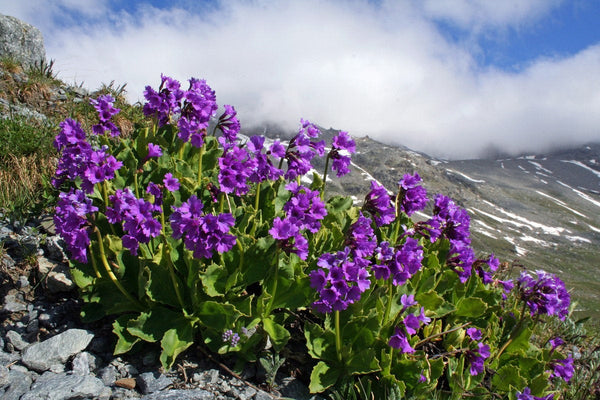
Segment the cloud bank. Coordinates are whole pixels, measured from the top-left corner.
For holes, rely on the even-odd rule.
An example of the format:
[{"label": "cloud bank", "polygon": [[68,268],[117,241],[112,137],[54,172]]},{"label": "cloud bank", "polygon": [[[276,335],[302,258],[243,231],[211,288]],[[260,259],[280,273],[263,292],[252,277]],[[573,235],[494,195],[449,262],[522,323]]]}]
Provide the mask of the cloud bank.
[{"label": "cloud bank", "polygon": [[217,94],[219,104],[233,104],[238,110],[243,127],[270,121],[295,130],[301,117],[325,127],[347,130],[354,136],[368,135],[383,142],[401,144],[439,157],[454,158],[474,157],[492,148],[507,152],[544,151],[554,146],[579,144],[600,139],[600,43],[569,57],[539,59],[515,73],[478,65],[470,47],[447,40],[435,22],[441,20],[465,30],[472,26],[474,35],[535,24],[560,3],[543,0],[490,2],[481,0],[456,0],[452,2],[435,0],[366,2],[361,0],[247,1],[240,0],[195,4],[193,10],[175,7],[164,11],[141,3],[132,10],[114,9],[108,2],[67,0],[53,1],[0,2],[0,11],[38,26],[44,34],[48,57],[53,59],[62,79],[94,89],[106,82],[126,83],[131,101],[142,100],[144,85],[159,86],[161,72],[185,82],[189,77],[204,78]]}]

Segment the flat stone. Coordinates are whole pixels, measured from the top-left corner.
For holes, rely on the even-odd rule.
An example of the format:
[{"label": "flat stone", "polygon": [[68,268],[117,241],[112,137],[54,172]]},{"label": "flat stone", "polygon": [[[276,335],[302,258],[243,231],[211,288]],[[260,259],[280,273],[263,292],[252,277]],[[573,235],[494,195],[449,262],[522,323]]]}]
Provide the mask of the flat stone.
[{"label": "flat stone", "polygon": [[63,364],[72,356],[80,352],[86,348],[94,336],[93,334],[85,330],[79,329],[70,329],[58,335],[39,343],[32,344],[23,351],[22,362],[31,369],[41,372],[45,371],[55,364]]},{"label": "flat stone", "polygon": [[37,28],[14,17],[3,15],[0,14],[0,57],[9,57],[18,61],[26,68],[34,66],[46,57],[42,33]]},{"label": "flat stone", "polygon": [[123,378],[115,381],[114,380],[114,385],[121,388],[130,389],[134,389],[136,386],[136,379],[132,378]]},{"label": "flat stone", "polygon": [[51,400],[88,399],[97,398],[102,393],[105,397],[107,393],[106,388],[100,379],[90,376],[69,375],[65,373],[57,374],[46,372],[38,378],[31,386],[30,391],[21,398],[21,400]]},{"label": "flat stone", "polygon": [[7,381],[9,381],[9,385],[2,397],[3,400],[17,400],[21,399],[23,395],[29,391],[32,382],[32,378],[26,373],[20,371],[12,370],[8,373]]},{"label": "flat stone", "polygon": [[167,387],[173,383],[171,379],[162,374],[155,373],[151,372],[147,372],[139,375],[136,379],[137,384],[143,394],[149,394],[157,392]]},{"label": "flat stone", "polygon": [[82,375],[80,376],[88,375],[94,370],[96,369],[97,362],[96,358],[93,354],[86,352],[81,352],[75,356],[72,362],[72,373],[76,375]]},{"label": "flat stone", "polygon": [[4,304],[3,311],[11,313],[25,311],[27,310],[27,305],[14,294],[14,293],[10,293],[5,296],[4,300]]},{"label": "flat stone", "polygon": [[174,390],[163,391],[143,396],[140,400],[211,400],[215,399],[215,395],[212,393],[202,389],[185,390],[178,389]]},{"label": "flat stone", "polygon": [[67,264],[60,262],[55,262],[51,261],[45,257],[38,257],[38,278],[44,282],[48,290],[52,293],[56,293],[67,292],[73,290],[75,286],[71,278],[69,268]]},{"label": "flat stone", "polygon": [[10,330],[6,332],[6,336],[5,336],[8,342],[12,344],[16,350],[21,351],[26,347],[30,344],[29,343],[23,340],[20,334],[14,330]]}]

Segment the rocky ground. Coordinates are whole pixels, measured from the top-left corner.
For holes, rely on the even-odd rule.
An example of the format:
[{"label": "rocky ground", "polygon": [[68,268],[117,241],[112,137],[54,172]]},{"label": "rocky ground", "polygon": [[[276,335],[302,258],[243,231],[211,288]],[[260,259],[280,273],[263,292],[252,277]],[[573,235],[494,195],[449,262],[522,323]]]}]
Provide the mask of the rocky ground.
[{"label": "rocky ground", "polygon": [[285,398],[300,399],[312,399],[305,384],[291,376],[279,376],[273,388],[260,387],[256,382],[264,382],[264,371],[250,366],[240,375],[232,374],[228,367],[197,348],[187,351],[172,370],[165,371],[159,366],[159,348],[146,348],[136,354],[118,357],[111,354],[115,338],[111,331],[111,321],[101,321],[91,325],[82,323],[79,317],[80,301],[75,287],[69,276],[69,270],[59,237],[54,235],[50,216],[23,226],[3,222],[0,215],[0,301],[2,308],[0,319],[0,398],[8,400],[109,399],[219,399],[264,400]]}]

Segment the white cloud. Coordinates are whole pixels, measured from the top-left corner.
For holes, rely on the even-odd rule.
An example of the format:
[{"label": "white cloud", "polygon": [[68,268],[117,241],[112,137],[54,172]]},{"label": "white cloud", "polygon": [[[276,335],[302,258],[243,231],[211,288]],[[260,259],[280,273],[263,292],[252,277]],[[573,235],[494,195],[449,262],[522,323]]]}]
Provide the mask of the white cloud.
[{"label": "white cloud", "polygon": [[[146,6],[132,16],[124,12],[97,14],[86,6],[79,12],[88,16],[85,25],[48,26],[46,33],[47,56],[56,60],[56,67],[64,80],[82,82],[92,89],[114,80],[119,84],[126,83],[132,100],[141,99],[144,85],[158,86],[161,72],[184,81],[190,77],[204,78],[216,90],[219,103],[237,106],[243,125],[271,120],[295,129],[301,116],[326,127],[344,129],[355,135],[368,135],[379,140],[407,145],[415,149],[448,157],[472,156],[492,145],[511,151],[529,151],[566,143],[573,144],[598,139],[600,94],[600,46],[594,46],[570,58],[539,60],[518,73],[478,68],[468,48],[446,41],[432,21],[435,3],[426,10],[409,2],[386,2],[376,5],[363,1],[312,0],[283,2],[238,0],[225,2],[198,15],[181,10],[165,11]],[[497,24],[534,17],[548,11],[539,0],[524,2],[457,2],[463,9],[452,18]],[[502,12],[484,4],[512,3],[514,7]],[[53,21],[60,8],[50,8],[44,21]],[[437,15],[444,15],[438,3]],[[526,3],[529,7],[519,8],[517,4]]]}]

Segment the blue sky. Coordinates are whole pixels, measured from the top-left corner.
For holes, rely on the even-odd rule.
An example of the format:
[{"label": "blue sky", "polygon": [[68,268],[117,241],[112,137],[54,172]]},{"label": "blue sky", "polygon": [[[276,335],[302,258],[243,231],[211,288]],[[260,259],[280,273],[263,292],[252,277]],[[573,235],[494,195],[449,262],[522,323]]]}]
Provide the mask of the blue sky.
[{"label": "blue sky", "polygon": [[401,144],[441,157],[454,158],[472,157],[492,148],[516,153],[548,150],[554,146],[600,141],[600,1],[594,0],[255,0],[169,1],[63,0],[0,0],[0,13],[12,15],[38,27],[44,35],[48,58],[54,59],[59,76],[67,82],[80,83],[92,90],[104,83],[126,84],[131,101],[142,100],[145,85],[158,86],[161,72],[184,82],[191,77],[206,79],[215,90],[220,104],[233,104],[238,110],[244,127],[270,120],[294,130],[302,117],[324,126],[344,129],[357,136],[367,135],[385,142]]}]

